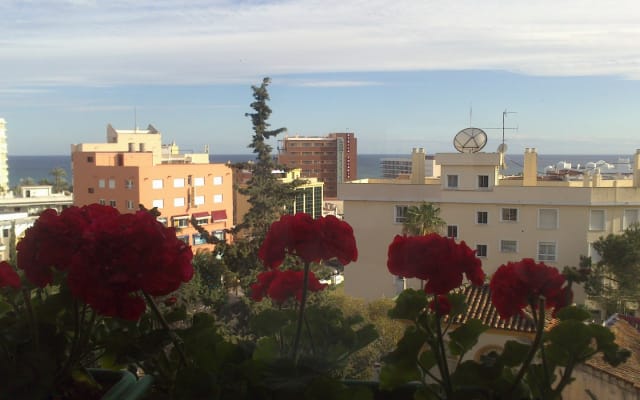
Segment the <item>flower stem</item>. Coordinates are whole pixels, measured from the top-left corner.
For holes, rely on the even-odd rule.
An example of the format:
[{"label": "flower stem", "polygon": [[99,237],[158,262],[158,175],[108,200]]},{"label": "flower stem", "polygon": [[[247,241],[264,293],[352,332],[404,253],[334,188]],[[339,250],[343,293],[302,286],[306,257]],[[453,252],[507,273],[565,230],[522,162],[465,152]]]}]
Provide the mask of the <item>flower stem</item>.
[{"label": "flower stem", "polygon": [[534,321],[536,324],[536,334],[530,350],[517,375],[512,385],[506,394],[508,398],[515,389],[524,376],[534,357],[541,343],[544,330],[545,314],[545,301],[544,297],[540,297],[538,301],[538,314],[536,319],[535,309],[534,311]]},{"label": "flower stem", "polygon": [[[441,367],[441,373],[444,385],[447,400],[453,398],[453,389],[451,383],[450,374],[447,361],[446,352],[444,345],[443,335],[442,331],[441,322],[441,317],[436,311],[436,328],[438,348],[440,355],[441,362],[439,363]],[[434,294],[435,309],[439,311],[438,296]]]},{"label": "flower stem", "polygon": [[305,262],[304,269],[303,281],[302,296],[300,303],[299,314],[297,324],[296,337],[295,335],[292,357],[293,361],[297,366],[298,358],[299,346],[302,329],[303,322],[304,318],[304,313],[306,304],[308,288],[308,280],[310,264],[309,262]]},{"label": "flower stem", "polygon": [[169,335],[179,356],[184,367],[188,366],[187,365],[187,358],[182,347],[181,341],[173,331],[164,317],[159,310],[155,302],[152,297],[147,294],[146,292],[142,291],[144,297],[158,320],[163,328]]}]

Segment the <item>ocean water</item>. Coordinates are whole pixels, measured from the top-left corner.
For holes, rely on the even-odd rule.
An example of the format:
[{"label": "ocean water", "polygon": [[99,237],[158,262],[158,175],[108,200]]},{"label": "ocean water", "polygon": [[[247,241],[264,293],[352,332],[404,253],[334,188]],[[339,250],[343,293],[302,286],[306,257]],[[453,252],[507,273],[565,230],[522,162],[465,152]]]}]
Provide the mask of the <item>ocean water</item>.
[{"label": "ocean water", "polygon": [[[43,179],[53,180],[50,171],[55,168],[63,168],[67,173],[68,182],[72,182],[71,160],[70,156],[13,156],[8,156],[10,187],[18,185],[22,179],[31,178],[37,182]],[[542,172],[547,165],[554,165],[560,161],[570,162],[574,167],[578,164],[584,165],[588,162],[595,162],[602,160],[611,163],[615,163],[621,158],[633,159],[632,155],[568,155],[564,154],[554,155],[544,155],[538,154],[538,170]],[[378,178],[382,176],[380,168],[380,159],[396,157],[403,158],[410,158],[410,154],[360,154],[358,158],[358,178]],[[210,156],[212,162],[225,163],[230,160],[232,163],[252,160],[256,158],[251,154],[215,154]],[[522,171],[523,154],[506,154],[507,174],[516,174]]]}]

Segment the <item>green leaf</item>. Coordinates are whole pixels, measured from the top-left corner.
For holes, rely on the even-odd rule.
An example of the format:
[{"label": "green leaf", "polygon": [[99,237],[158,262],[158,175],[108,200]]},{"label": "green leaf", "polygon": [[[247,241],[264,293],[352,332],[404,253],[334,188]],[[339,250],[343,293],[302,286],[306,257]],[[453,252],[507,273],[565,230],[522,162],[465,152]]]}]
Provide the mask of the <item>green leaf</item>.
[{"label": "green leaf", "polygon": [[380,373],[380,390],[392,390],[397,387],[412,381],[419,381],[421,378],[420,372],[415,362],[411,363],[407,362],[400,362],[392,364],[384,364]]},{"label": "green leaf", "polygon": [[571,307],[566,307],[557,312],[556,317],[563,321],[570,320],[574,320],[582,322],[587,320],[591,318],[591,314],[587,311],[583,309],[573,306],[569,306]]},{"label": "green leaf", "polygon": [[9,303],[2,301],[0,301],[0,317],[8,312],[13,310],[13,308]]},{"label": "green leaf", "polygon": [[519,365],[523,363],[529,351],[531,346],[526,344],[521,343],[516,341],[510,340],[505,343],[504,349],[500,355],[501,360],[506,366],[510,367],[514,367]]},{"label": "green leaf", "polygon": [[423,290],[406,289],[399,294],[398,298],[397,296],[395,307],[389,311],[389,317],[396,319],[401,319],[415,321],[428,304],[428,299],[426,294]]},{"label": "green leaf", "polygon": [[467,309],[466,298],[463,293],[451,293],[447,295],[449,301],[451,305],[451,311],[449,315],[451,319],[452,318],[458,315],[464,314]]},{"label": "green leaf", "polygon": [[[287,326],[297,319],[289,312],[282,310],[270,309],[266,309],[252,317],[251,322],[252,329],[258,336],[270,336],[278,333],[286,326]],[[311,315],[307,314],[307,317],[311,319]]]},{"label": "green leaf", "polygon": [[419,357],[419,364],[422,369],[426,371],[428,371],[432,368],[437,364],[437,359],[434,353],[430,350],[426,350],[421,353]]},{"label": "green leaf", "polygon": [[449,346],[450,350],[453,355],[462,355],[469,351],[477,344],[479,336],[489,328],[483,324],[479,319],[472,319],[460,326],[454,331],[449,334],[450,341]]},{"label": "green leaf", "polygon": [[269,362],[274,360],[278,358],[279,354],[279,346],[278,342],[274,337],[270,336],[271,337],[263,337],[259,339],[256,344],[256,347],[253,353],[253,359],[258,361],[262,361]]},{"label": "green leaf", "polygon": [[592,351],[590,345],[593,337],[591,333],[591,328],[580,321],[572,320],[567,320],[561,322],[557,325],[549,332],[545,336],[550,343],[547,347],[547,355],[551,361],[561,366],[565,366],[569,359],[578,360],[583,361]]}]

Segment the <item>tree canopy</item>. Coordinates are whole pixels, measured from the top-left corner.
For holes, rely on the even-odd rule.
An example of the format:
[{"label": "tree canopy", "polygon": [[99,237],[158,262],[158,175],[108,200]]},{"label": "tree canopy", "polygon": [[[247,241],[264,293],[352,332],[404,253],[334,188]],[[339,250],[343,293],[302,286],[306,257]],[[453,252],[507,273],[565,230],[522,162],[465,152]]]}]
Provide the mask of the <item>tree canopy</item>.
[{"label": "tree canopy", "polygon": [[425,235],[429,233],[438,232],[447,224],[439,215],[440,213],[440,209],[431,203],[423,202],[416,206],[409,206],[406,211],[405,218],[403,225],[403,233],[412,236],[418,236]]}]

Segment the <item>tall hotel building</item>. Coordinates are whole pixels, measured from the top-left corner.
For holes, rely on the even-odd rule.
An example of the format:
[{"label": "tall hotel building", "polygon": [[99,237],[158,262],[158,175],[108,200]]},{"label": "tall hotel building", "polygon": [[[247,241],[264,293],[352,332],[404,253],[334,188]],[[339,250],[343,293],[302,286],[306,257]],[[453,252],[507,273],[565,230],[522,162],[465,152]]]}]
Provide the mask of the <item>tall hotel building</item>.
[{"label": "tall hotel building", "polygon": [[175,143],[163,145],[160,133],[151,125],[145,130],[116,130],[110,124],[107,128],[107,143],[71,145],[74,191],[74,204],[79,206],[95,203],[113,206],[123,213],[137,211],[140,204],[147,208],[157,207],[161,214],[159,220],[166,225],[175,227],[179,238],[192,245],[194,250],[211,248],[189,223],[192,217],[209,232],[220,239],[226,239],[224,229],[233,226],[233,193],[232,170],[227,164],[210,164],[208,153],[181,153]]},{"label": "tall hotel building", "polygon": [[9,180],[8,157],[7,141],[6,130],[6,121],[2,118],[0,118],[0,191],[8,192],[9,188]]},{"label": "tall hotel building", "polygon": [[337,184],[357,179],[357,140],[354,133],[332,133],[324,137],[314,137],[288,136],[279,142],[278,151],[278,163],[290,169],[299,168],[301,172],[300,178],[317,178],[324,183],[324,196],[330,198],[337,198]]}]

